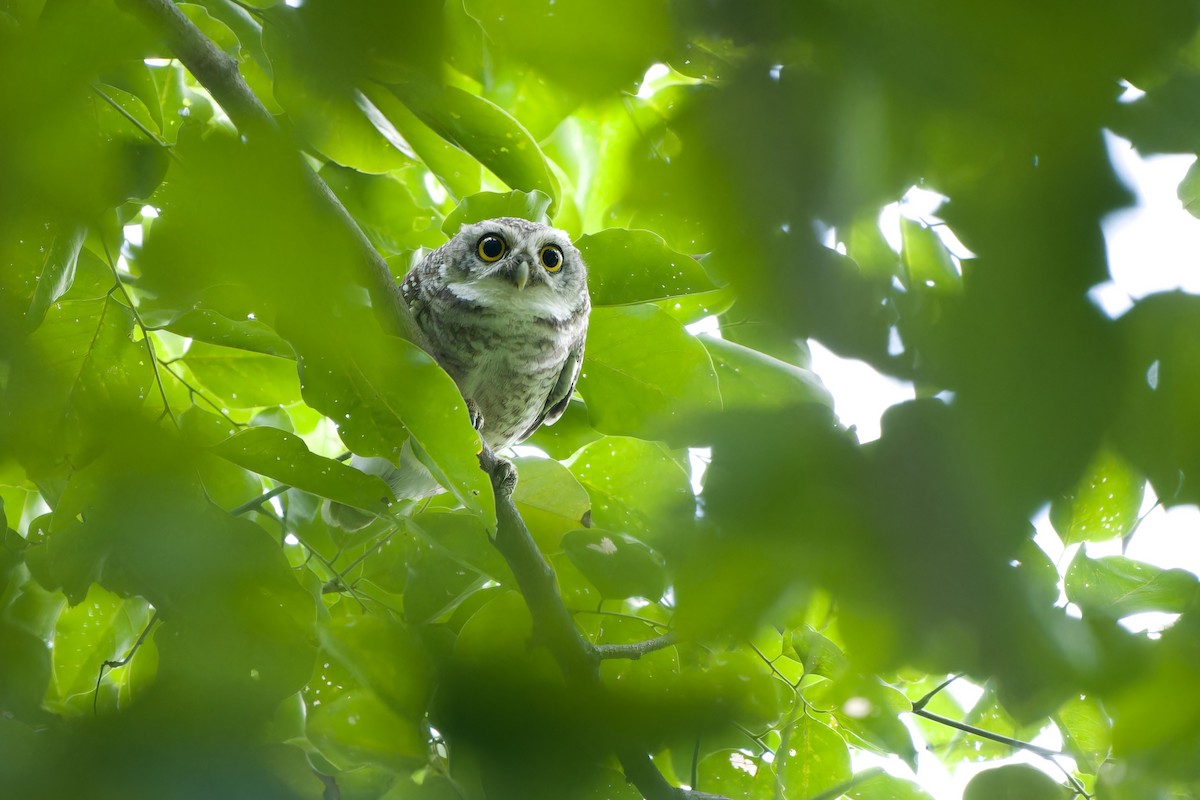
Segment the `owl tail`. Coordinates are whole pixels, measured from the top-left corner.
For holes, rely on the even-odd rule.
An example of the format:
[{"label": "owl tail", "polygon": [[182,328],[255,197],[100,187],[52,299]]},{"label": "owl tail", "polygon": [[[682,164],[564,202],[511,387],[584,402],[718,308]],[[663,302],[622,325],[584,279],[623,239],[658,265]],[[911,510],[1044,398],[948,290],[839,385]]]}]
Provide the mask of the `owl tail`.
[{"label": "owl tail", "polygon": [[[349,464],[365,473],[381,476],[390,487],[396,500],[410,500],[426,498],[444,490],[415,456],[408,441],[402,447],[398,466],[385,458],[353,456]],[[373,515],[355,507],[327,500],[322,509],[322,516],[327,523],[348,531],[355,531],[365,527],[377,518]]]}]

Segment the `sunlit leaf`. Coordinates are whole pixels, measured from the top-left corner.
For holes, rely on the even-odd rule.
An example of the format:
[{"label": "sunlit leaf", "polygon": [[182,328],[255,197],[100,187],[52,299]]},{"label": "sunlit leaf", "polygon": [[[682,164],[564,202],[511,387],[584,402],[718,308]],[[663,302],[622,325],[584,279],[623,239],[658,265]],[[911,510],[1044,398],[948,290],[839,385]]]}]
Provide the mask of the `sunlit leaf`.
[{"label": "sunlit leaf", "polygon": [[238,433],[212,447],[213,452],[249,470],[273,478],[281,483],[356,507],[382,513],[390,503],[391,491],[379,476],[365,474],[338,461],[313,454],[299,437],[272,427],[254,427]]},{"label": "sunlit leaf", "polygon": [[1041,771],[1031,766],[1023,764],[1013,764],[990,769],[976,775],[966,786],[963,796],[964,800],[1013,800],[1017,798],[1033,800],[1054,800],[1072,796],[1071,792]]},{"label": "sunlit leaf", "polygon": [[1072,492],[1055,499],[1051,506],[1050,519],[1064,544],[1072,544],[1084,541],[1103,541],[1128,535],[1137,523],[1145,486],[1144,478],[1118,454],[1106,449],[1099,453]]},{"label": "sunlit leaf", "polygon": [[589,418],[596,429],[614,435],[637,436],[680,444],[681,423],[694,416],[717,410],[721,406],[717,377],[710,357],[703,344],[666,313],[650,305],[594,308],[591,313],[585,357],[577,387],[587,402]]},{"label": "sunlit leaf", "polygon": [[466,198],[443,220],[442,231],[449,236],[453,236],[464,225],[499,217],[512,217],[547,224],[547,213],[552,199],[542,191],[535,190],[531,192],[515,191],[505,193],[483,192]]},{"label": "sunlit leaf", "polygon": [[1166,570],[1121,556],[1090,558],[1081,550],[1072,561],[1066,573],[1065,588],[1068,599],[1085,611],[1115,618],[1148,611],[1182,612],[1193,602],[1200,592],[1200,582],[1193,573],[1180,569]]},{"label": "sunlit leaf", "polygon": [[666,586],[665,566],[660,555],[635,538],[625,534],[595,529],[582,529],[569,532],[563,539],[563,546],[569,557],[607,598],[642,597],[653,600],[660,598]]}]

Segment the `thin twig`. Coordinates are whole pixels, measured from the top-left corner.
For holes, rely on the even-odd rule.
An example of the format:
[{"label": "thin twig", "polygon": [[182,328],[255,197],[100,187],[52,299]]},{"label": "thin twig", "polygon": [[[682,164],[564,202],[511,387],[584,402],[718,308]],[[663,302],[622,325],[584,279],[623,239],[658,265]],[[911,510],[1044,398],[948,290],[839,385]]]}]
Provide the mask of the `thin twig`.
[{"label": "thin twig", "polygon": [[913,703],[913,711],[922,710],[934,697],[955,681],[962,677],[963,673],[959,673],[949,677],[918,700]]},{"label": "thin twig", "polygon": [[171,145],[146,127],[97,85],[93,83],[91,88],[95,94],[105,101],[156,145],[165,150],[168,156],[177,162],[181,162],[178,155],[174,151]]},{"label": "thin twig", "polygon": [[238,422],[230,417],[223,407],[210,398],[201,390],[191,384],[170,367],[175,361],[167,361],[160,358],[158,362],[172,377],[188,390],[190,398],[195,406],[195,398],[199,398],[209,405],[214,411],[237,429],[244,429],[248,427],[246,423]]},{"label": "thin twig", "polygon": [[1048,758],[1068,756],[1066,753],[1002,735],[942,716],[914,706],[912,713],[929,720],[976,736],[1037,754]]},{"label": "thin twig", "polygon": [[93,714],[98,716],[98,692],[106,669],[113,669],[123,667],[129,663],[145,641],[152,628],[159,619],[159,613],[157,609],[150,620],[124,658],[117,660],[106,660],[101,664],[94,691],[93,702]]},{"label": "thin twig", "polygon": [[164,407],[165,412],[170,418],[176,429],[180,429],[180,424],[173,411],[167,398],[164,385],[158,367],[158,359],[149,330],[142,319],[118,272],[106,242],[101,235],[101,241],[107,262],[115,283],[114,289],[119,291],[127,303],[136,324],[140,330]]}]

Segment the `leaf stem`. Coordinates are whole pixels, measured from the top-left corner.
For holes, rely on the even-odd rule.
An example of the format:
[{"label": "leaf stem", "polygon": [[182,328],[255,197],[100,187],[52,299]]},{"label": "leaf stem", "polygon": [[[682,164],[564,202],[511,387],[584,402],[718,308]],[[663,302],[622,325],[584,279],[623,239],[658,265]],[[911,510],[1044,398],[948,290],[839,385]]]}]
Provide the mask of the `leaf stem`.
[{"label": "leaf stem", "polygon": [[1049,758],[1067,756],[1068,754],[1031,743],[1005,736],[930,712],[922,708],[918,708],[914,705],[912,713],[937,723],[986,739],[1027,751]]}]

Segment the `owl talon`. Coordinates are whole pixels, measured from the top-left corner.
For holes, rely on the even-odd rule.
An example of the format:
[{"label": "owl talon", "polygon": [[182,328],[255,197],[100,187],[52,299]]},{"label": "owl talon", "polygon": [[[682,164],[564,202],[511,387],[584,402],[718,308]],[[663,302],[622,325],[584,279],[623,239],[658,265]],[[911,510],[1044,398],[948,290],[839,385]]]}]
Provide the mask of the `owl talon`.
[{"label": "owl talon", "polygon": [[516,468],[509,460],[497,456],[487,447],[478,456],[481,467],[490,477],[495,494],[499,497],[510,496],[515,489],[518,477]]},{"label": "owl talon", "polygon": [[469,417],[473,428],[477,431],[481,431],[485,421],[481,411],[475,401],[471,399],[466,400]]}]

